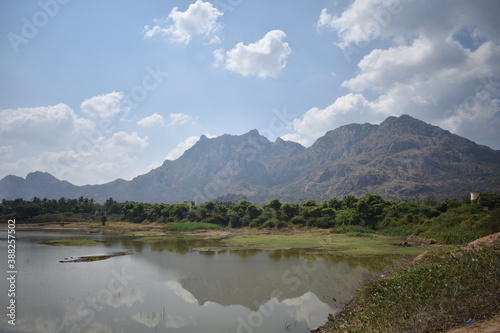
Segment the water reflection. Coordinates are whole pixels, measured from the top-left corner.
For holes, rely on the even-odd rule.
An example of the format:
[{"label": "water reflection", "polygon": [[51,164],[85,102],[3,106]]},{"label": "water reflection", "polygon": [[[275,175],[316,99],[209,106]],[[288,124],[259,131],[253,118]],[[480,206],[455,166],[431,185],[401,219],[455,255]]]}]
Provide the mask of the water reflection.
[{"label": "water reflection", "polygon": [[[62,231],[20,231],[18,238],[18,269],[17,320],[15,328],[4,321],[0,321],[0,332],[134,332],[214,332],[303,332],[326,321],[328,314],[334,312],[339,304],[348,299],[365,278],[390,263],[391,259],[338,257],[320,251],[298,250],[281,250],[269,251],[242,249],[236,250],[196,251],[197,248],[214,248],[214,241],[174,239],[151,243],[138,241],[136,237],[129,237]],[[101,262],[59,264],[60,259],[69,256],[76,256],[133,250],[133,255],[112,258]],[[81,247],[50,247],[39,242],[58,238],[89,238],[106,241],[100,245]],[[1,249],[6,251],[5,233],[2,233]],[[0,288],[6,290],[6,281],[1,279]]]}]

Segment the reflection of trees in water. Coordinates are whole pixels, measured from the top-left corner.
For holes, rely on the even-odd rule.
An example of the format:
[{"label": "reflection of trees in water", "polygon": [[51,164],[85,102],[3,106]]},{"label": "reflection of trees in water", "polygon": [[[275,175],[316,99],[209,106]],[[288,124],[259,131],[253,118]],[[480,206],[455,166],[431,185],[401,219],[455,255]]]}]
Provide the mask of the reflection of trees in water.
[{"label": "reflection of trees in water", "polygon": [[345,263],[351,268],[361,267],[371,272],[379,272],[383,270],[392,264],[397,260],[401,259],[401,256],[350,256],[330,255],[325,256],[321,256],[321,258],[335,264],[341,263]]},{"label": "reflection of trees in water", "polygon": [[209,265],[191,265],[183,269],[185,278],[179,279],[182,286],[192,294],[201,305],[209,301],[226,306],[240,304],[254,311],[275,296],[280,301],[300,297],[308,292],[315,294],[319,300],[333,307],[347,300],[371,273],[366,269],[359,267],[351,268],[347,263],[339,263],[335,264],[325,260],[311,261],[301,257],[284,259],[280,261],[268,260],[269,254],[262,250],[260,255],[254,256],[252,261],[241,261],[234,257],[231,250],[231,254],[213,254]]},{"label": "reflection of trees in water", "polygon": [[228,252],[232,255],[235,255],[243,259],[253,257],[257,255],[263,251],[264,250],[256,249],[237,249],[235,250],[231,250]]},{"label": "reflection of trees in water", "polygon": [[371,272],[378,272],[389,266],[396,260],[402,258],[399,256],[352,256],[338,255],[334,252],[330,250],[312,249],[303,248],[268,250],[254,249],[230,249],[226,250],[220,248],[221,244],[218,240],[202,239],[190,239],[169,237],[165,239],[158,238],[157,240],[152,239],[149,241],[138,241],[139,237],[121,237],[122,246],[133,249],[138,252],[150,247],[151,251],[166,251],[178,254],[185,254],[200,249],[204,249],[200,253],[206,256],[229,253],[243,259],[252,257],[257,255],[264,251],[268,254],[268,258],[274,261],[278,261],[286,259],[296,259],[305,258],[312,261],[320,259],[336,264],[345,263],[351,268],[361,267],[366,269]]},{"label": "reflection of trees in water", "polygon": [[[312,292],[323,302],[333,307],[338,306],[349,298],[355,290],[361,286],[365,280],[391,264],[396,257],[383,256],[359,257],[332,255],[333,251],[313,249],[265,250],[253,249],[220,249],[220,243],[215,240],[185,239],[172,238],[151,243],[139,242],[132,239],[124,240],[122,244],[137,250],[150,249],[155,252],[163,251],[175,254],[169,256],[147,255],[148,251],[143,252],[148,261],[152,261],[155,265],[168,268],[179,272],[181,285],[194,296],[200,305],[209,301],[224,305],[243,305],[255,311],[261,305],[275,297],[280,301],[300,297],[308,292]],[[184,255],[189,254],[189,261]],[[205,251],[195,251],[199,248]]]},{"label": "reflection of trees in water", "polygon": [[197,248],[215,247],[220,246],[219,242],[215,240],[191,239],[157,236],[159,237],[122,237],[122,244],[124,247],[131,248],[137,251],[141,251],[148,248],[154,251],[162,252],[163,251],[171,252],[177,254],[186,254],[193,251]]},{"label": "reflection of trees in water", "polygon": [[321,260],[325,260],[334,264],[339,264],[343,263],[348,265],[351,268],[355,268],[360,267],[366,269],[371,272],[377,272],[381,271],[392,264],[396,260],[401,258],[401,256],[354,256],[338,255],[331,251],[327,250],[321,250],[303,248],[299,249],[284,249],[274,250],[269,254],[269,258],[276,261],[287,259],[295,259],[304,258],[311,261]]}]

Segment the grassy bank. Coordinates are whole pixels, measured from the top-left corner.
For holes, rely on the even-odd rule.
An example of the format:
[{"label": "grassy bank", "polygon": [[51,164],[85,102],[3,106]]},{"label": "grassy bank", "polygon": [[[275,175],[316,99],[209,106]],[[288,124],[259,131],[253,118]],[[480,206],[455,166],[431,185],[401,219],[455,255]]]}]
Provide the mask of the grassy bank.
[{"label": "grassy bank", "polygon": [[59,239],[57,240],[53,240],[42,242],[42,244],[56,246],[76,246],[93,245],[102,244],[102,242],[101,241],[86,239]]},{"label": "grassy bank", "polygon": [[477,250],[463,250],[450,252],[442,257],[430,256],[425,260],[394,271],[389,277],[366,286],[345,308],[341,314],[331,320],[321,332],[438,332],[460,326],[471,320],[475,321],[498,315],[500,310],[500,243],[492,247],[487,247]]},{"label": "grassy bank", "polygon": [[384,236],[376,234],[370,234],[370,237],[345,234],[338,234],[322,231],[315,231],[303,232],[299,231],[285,232],[262,232],[251,231],[238,234],[223,241],[229,245],[234,245],[243,246],[251,248],[321,248],[330,250],[336,254],[343,255],[417,255],[429,250],[443,247],[442,246],[430,245],[416,245],[408,247],[402,247],[395,244],[401,244],[401,239],[397,237]]},{"label": "grassy bank", "polygon": [[164,228],[168,231],[181,232],[189,232],[199,230],[219,230],[224,229],[220,226],[215,224],[210,223],[198,222],[184,222],[182,223],[170,223]]}]

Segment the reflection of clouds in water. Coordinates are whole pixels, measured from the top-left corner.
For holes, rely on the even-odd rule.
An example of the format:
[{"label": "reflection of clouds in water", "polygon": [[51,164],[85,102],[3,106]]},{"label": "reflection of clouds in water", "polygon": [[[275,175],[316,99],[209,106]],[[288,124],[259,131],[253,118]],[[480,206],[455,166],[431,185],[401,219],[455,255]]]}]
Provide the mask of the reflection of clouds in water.
[{"label": "reflection of clouds in water", "polygon": [[58,322],[59,320],[52,318],[30,317],[23,314],[23,316],[16,319],[16,325],[14,326],[2,321],[2,324],[0,324],[0,329],[4,329],[9,332],[15,332],[52,333],[57,332]]},{"label": "reflection of clouds in water", "polygon": [[197,299],[193,296],[193,294],[184,288],[182,286],[178,281],[168,281],[164,284],[178,296],[186,302],[192,304],[193,304],[197,303]]},{"label": "reflection of clouds in water", "polygon": [[136,302],[144,303],[144,292],[140,289],[136,291],[135,289],[131,291],[121,292],[118,294],[113,294],[112,297],[106,300],[108,305],[114,308],[117,308],[122,306],[131,307]]},{"label": "reflection of clouds in water", "polygon": [[162,319],[159,317],[152,318],[152,314],[140,313],[135,313],[132,317],[135,321],[148,327],[149,328],[155,328],[160,323]]},{"label": "reflection of clouds in water", "polygon": [[322,302],[314,293],[310,292],[306,292],[305,294],[297,298],[287,299],[281,302],[289,307],[288,312],[292,318],[293,318],[298,322],[307,322],[311,321],[315,324],[322,324],[322,322],[314,323],[315,318],[326,318],[331,311],[331,307],[327,304]]},{"label": "reflection of clouds in water", "polygon": [[84,319],[88,318],[88,314],[79,313],[76,309],[72,308],[67,312],[63,323],[61,324],[60,320],[55,318],[44,318],[31,316],[28,314],[24,314],[17,319],[15,326],[8,324],[6,328],[3,322],[0,326],[0,329],[5,329],[5,332],[41,333],[68,332],[91,333],[123,333],[123,330],[114,329],[105,323],[93,321],[94,322],[87,323]]},{"label": "reflection of clouds in water", "polygon": [[135,321],[148,327],[149,328],[155,328],[161,324],[162,324],[167,328],[179,328],[186,327],[193,322],[189,319],[177,314],[165,314],[164,318],[162,314],[153,315],[153,313],[146,314],[142,313],[135,313],[132,317]]},{"label": "reflection of clouds in water", "polygon": [[[192,324],[194,318],[184,315],[185,313],[196,312],[200,307],[196,298],[177,281],[172,280],[164,282],[164,286],[178,298],[178,300],[175,307],[170,307],[167,309],[168,313],[163,312],[137,312],[132,315],[132,319],[138,323],[142,324],[151,329],[155,328],[158,326],[165,326],[165,328],[180,328],[188,326]],[[142,300],[144,300],[144,294],[142,291]],[[158,288],[157,293],[161,292]]]},{"label": "reflection of clouds in water", "polygon": [[58,329],[51,331],[54,332],[61,332],[98,333],[119,333],[124,331],[122,330],[115,329],[103,322],[95,321],[95,317],[99,312],[105,311],[104,306],[98,305],[102,307],[102,311],[97,312],[87,304],[81,301],[77,306],[67,307],[63,322]]},{"label": "reflection of clouds in water", "polygon": [[103,323],[99,322],[92,322],[91,324],[84,328],[83,327],[81,331],[78,332],[85,333],[122,333],[125,331],[121,330],[117,330]]}]

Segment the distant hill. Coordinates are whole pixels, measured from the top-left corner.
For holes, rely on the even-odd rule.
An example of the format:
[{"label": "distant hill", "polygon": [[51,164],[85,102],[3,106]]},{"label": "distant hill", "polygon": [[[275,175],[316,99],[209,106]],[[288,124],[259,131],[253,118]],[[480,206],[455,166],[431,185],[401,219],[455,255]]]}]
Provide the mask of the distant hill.
[{"label": "distant hill", "polygon": [[118,201],[133,201],[173,203],[192,200],[198,203],[219,198],[246,198],[255,203],[265,203],[274,198],[289,202],[299,202],[309,199],[324,201],[334,197],[339,198],[349,195],[361,196],[367,193],[379,194],[387,199],[407,199],[432,195],[438,198],[452,197],[463,198],[471,191],[500,193],[500,152],[481,145],[406,115],[390,117],[379,125],[365,124],[350,124],[328,132],[310,147],[306,148],[297,143],[277,139],[274,143],[253,130],[241,136],[225,135],[210,139],[205,136],[175,161],[166,160],[163,165],[129,181],[119,179],[106,184],[78,186],[57,179],[48,173],[36,172],[28,174],[26,178],[8,176],[0,180],[0,198],[11,199],[21,197],[29,200],[35,196],[42,198],[76,198],[82,196],[103,202],[110,197]]}]

